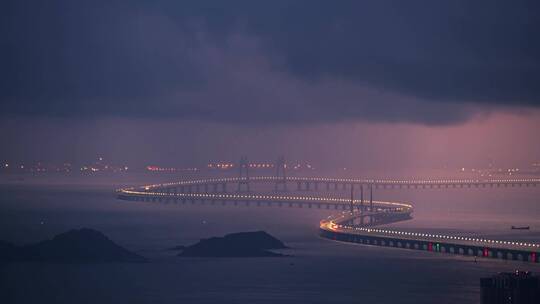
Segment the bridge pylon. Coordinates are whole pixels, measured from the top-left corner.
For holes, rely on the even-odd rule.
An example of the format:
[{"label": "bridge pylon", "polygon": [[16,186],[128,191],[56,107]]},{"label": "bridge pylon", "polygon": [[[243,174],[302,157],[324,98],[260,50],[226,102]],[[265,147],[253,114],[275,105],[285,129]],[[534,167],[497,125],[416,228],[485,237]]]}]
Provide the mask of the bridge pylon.
[{"label": "bridge pylon", "polygon": [[274,189],[276,192],[281,191],[287,191],[286,167],[285,159],[284,156],[280,156],[277,160],[276,164],[275,165],[276,169],[275,184],[275,189]]},{"label": "bridge pylon", "polygon": [[373,184],[371,184],[369,185],[370,195],[370,206],[369,210],[372,211],[374,210],[373,205]]},{"label": "bridge pylon", "polygon": [[350,210],[351,216],[354,212],[354,187],[351,187],[350,205]]},{"label": "bridge pylon", "polygon": [[239,167],[238,189],[238,192],[242,192],[245,191],[249,192],[250,190],[249,168],[248,159],[247,161],[247,156],[243,156],[240,158]]},{"label": "bridge pylon", "polygon": [[364,186],[362,183],[360,186],[360,205],[359,209],[361,214],[360,219],[360,225],[363,226],[364,224],[364,216],[363,216],[365,211],[364,208]]},{"label": "bridge pylon", "polygon": [[360,212],[364,213],[364,186],[362,183],[360,186],[360,204],[359,208]]}]

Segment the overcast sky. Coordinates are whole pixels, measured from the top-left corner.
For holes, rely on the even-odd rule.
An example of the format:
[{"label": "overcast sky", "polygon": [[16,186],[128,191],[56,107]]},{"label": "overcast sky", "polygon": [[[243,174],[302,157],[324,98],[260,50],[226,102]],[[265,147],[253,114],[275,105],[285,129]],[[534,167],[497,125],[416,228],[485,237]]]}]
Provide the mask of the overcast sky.
[{"label": "overcast sky", "polygon": [[275,158],[276,153],[332,165],[351,164],[408,167],[480,162],[489,157],[508,163],[528,163],[540,159],[538,133],[540,127],[540,4],[536,1],[165,1],[8,1],[0,6],[0,141],[0,158],[13,161],[32,160],[59,160],[82,161],[100,154],[116,160],[137,163],[187,164],[215,159],[236,159],[241,154],[249,154],[255,159]]}]

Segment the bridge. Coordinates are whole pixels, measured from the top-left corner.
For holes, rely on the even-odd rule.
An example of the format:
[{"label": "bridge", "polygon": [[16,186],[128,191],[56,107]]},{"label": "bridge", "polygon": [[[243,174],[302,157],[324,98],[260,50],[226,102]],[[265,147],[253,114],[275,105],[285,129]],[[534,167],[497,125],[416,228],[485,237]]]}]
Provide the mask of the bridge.
[{"label": "bridge", "polygon": [[[325,238],[346,242],[461,255],[535,262],[539,262],[540,244],[518,241],[505,241],[481,238],[402,231],[394,229],[379,228],[380,225],[407,220],[411,218],[413,207],[411,203],[379,201],[373,199],[374,189],[422,189],[508,187],[537,187],[540,183],[540,179],[529,178],[513,179],[436,179],[414,180],[372,179],[349,179],[317,177],[286,177],[283,163],[279,162],[276,176],[262,176],[250,177],[247,171],[247,160],[242,158],[239,177],[199,179],[118,189],[117,196],[121,200],[155,202],[166,202],[179,204],[244,205],[309,208],[339,210],[338,213],[320,222],[320,235]],[[322,194],[333,190],[347,190],[351,192],[351,198],[336,197]],[[252,187],[258,184],[265,185],[273,190],[269,192],[254,192]],[[360,192],[359,200],[354,197],[355,190]],[[316,192],[309,195],[302,192]],[[290,194],[291,189],[295,190],[295,194]]]}]

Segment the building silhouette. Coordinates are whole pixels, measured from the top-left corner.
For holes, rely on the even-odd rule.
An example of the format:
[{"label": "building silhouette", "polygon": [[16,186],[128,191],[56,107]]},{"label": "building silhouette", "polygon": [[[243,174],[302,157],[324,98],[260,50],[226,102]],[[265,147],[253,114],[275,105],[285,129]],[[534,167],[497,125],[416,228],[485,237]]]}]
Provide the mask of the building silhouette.
[{"label": "building silhouette", "polygon": [[540,303],[540,278],[537,276],[533,276],[530,272],[516,271],[517,272],[498,273],[498,274],[488,278],[480,278],[481,292],[481,304],[536,304]]}]

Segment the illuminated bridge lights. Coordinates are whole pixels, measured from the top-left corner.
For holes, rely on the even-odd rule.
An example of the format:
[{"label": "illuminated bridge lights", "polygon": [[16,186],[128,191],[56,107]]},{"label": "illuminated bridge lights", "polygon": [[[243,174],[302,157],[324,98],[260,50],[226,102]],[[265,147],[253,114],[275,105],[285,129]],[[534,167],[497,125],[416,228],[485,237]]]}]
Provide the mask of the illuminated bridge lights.
[{"label": "illuminated bridge lights", "polygon": [[454,240],[470,242],[475,243],[480,243],[499,244],[510,245],[515,247],[540,248],[540,244],[536,244],[532,243],[494,240],[479,238],[475,238],[456,236],[435,234],[423,233],[410,232],[394,230],[379,229],[373,228],[357,227],[342,225],[337,224],[340,228],[348,230],[352,230],[364,232],[377,234],[398,235],[403,235],[424,238],[438,239],[445,240]]},{"label": "illuminated bridge lights", "polygon": [[[444,179],[422,180],[400,180],[378,179],[351,179],[316,177],[305,178],[299,177],[286,177],[286,181],[311,182],[325,182],[343,184],[383,185],[393,185],[393,184],[414,186],[415,185],[446,185],[450,186],[454,185],[475,184],[509,184],[513,185],[524,184],[530,184],[535,185],[540,184],[540,179],[536,178],[526,179]],[[181,185],[191,185],[215,183],[237,182],[240,178],[217,178],[215,179],[207,179],[184,181],[171,183],[157,184],[146,186],[151,188],[166,187]],[[268,176],[249,177],[249,181],[266,181],[277,180],[278,177]]]},{"label": "illuminated bridge lights", "polygon": [[[207,190],[209,185],[216,185],[237,182],[246,178],[210,178],[208,179],[190,180],[168,183],[148,185],[137,188],[133,187],[116,190],[121,194],[128,197],[153,198],[172,198],[210,200],[225,200],[265,201],[271,203],[291,203],[295,202],[300,206],[304,204],[320,204],[328,206],[333,205],[343,207],[350,205],[350,199],[344,198],[315,196],[243,194],[199,192],[201,184]],[[329,216],[328,220],[321,221],[321,229],[328,228],[335,232],[366,234],[370,234],[378,236],[398,236],[413,240],[421,240],[428,241],[431,245],[431,251],[440,251],[440,244],[436,241],[451,241],[473,245],[519,248],[539,250],[540,245],[527,242],[495,240],[473,237],[402,231],[367,227],[357,227],[346,224],[357,218],[364,216],[370,216],[400,214],[410,214],[414,208],[409,203],[378,201],[372,201],[376,209],[369,211],[357,212],[344,211],[338,216]],[[286,181],[297,182],[320,182],[332,184],[377,186],[378,185],[404,185],[408,186],[425,185],[443,185],[490,184],[494,185],[503,184],[515,185],[526,184],[540,185],[540,179],[449,179],[415,180],[365,179],[348,179],[317,177],[304,178],[300,177],[287,177]],[[276,177],[268,176],[250,177],[249,182],[270,182],[277,181]],[[189,192],[170,193],[169,189],[179,187],[188,187]],[[531,259],[536,262],[537,252],[531,252]],[[362,202],[359,200],[353,200],[353,204],[357,206]],[[194,186],[197,192],[192,192]]]}]

